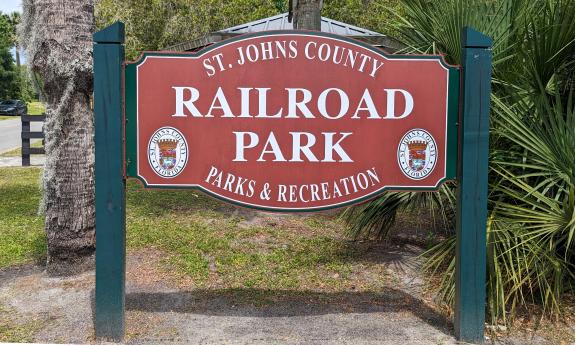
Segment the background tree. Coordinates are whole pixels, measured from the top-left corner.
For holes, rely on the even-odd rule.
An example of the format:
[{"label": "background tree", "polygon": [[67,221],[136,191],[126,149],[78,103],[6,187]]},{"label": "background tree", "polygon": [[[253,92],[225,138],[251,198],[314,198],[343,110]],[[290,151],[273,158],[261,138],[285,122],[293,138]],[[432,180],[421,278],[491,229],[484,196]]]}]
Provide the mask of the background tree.
[{"label": "background tree", "polygon": [[194,39],[213,31],[280,13],[278,9],[279,2],[270,0],[136,0],[120,1],[110,0],[99,0],[96,7],[96,22],[99,29],[120,20],[126,24],[126,55],[128,59],[136,59],[144,50],[159,50],[174,44]]},{"label": "background tree", "polygon": [[[126,55],[128,59],[135,59],[143,50],[159,50],[174,44],[192,40],[208,33],[229,27],[283,13],[288,10],[288,0],[140,0],[118,1],[114,0],[99,0],[96,4],[96,22],[99,29],[120,20],[126,24]],[[400,14],[402,9],[398,0],[332,0],[324,2],[322,12],[324,16],[393,36],[398,32],[389,20],[390,14],[384,9],[390,7]]]},{"label": "background tree", "polygon": [[[25,66],[20,66],[20,50],[18,44],[16,32],[20,19],[20,13],[14,12],[9,15],[0,12],[0,100],[5,99],[20,99],[26,101],[31,101],[35,93],[33,89],[29,75],[26,70]],[[10,53],[11,49],[15,49],[16,65],[14,65],[14,60],[12,54]]]},{"label": "background tree", "polygon": [[92,266],[95,246],[94,212],[93,141],[93,117],[90,105],[92,90],[92,35],[94,28],[93,0],[24,0],[22,19],[19,35],[21,45],[26,51],[30,68],[42,81],[42,92],[47,106],[45,127],[46,139],[46,161],[43,178],[43,203],[45,214],[45,228],[48,243],[47,270],[50,275],[63,275],[76,273]]},{"label": "background tree", "polygon": [[13,30],[13,26],[9,16],[0,12],[0,100],[17,98],[19,94],[18,70],[14,64],[14,61],[10,49],[13,45],[13,38],[12,34]]},{"label": "background tree", "polygon": [[5,14],[0,11],[0,47],[7,48],[12,46],[12,35],[11,37],[12,28],[9,16]]},{"label": "background tree", "polygon": [[20,46],[18,42],[17,35],[17,28],[21,20],[21,16],[19,12],[12,12],[8,17],[9,22],[11,27],[10,38],[15,54],[15,58],[19,92],[18,98],[27,102],[31,100],[31,96],[30,92],[31,87],[27,72],[21,65],[20,50]]},{"label": "background tree", "polygon": [[323,0],[290,0],[289,5],[290,11],[288,19],[293,22],[294,29],[309,30],[314,30],[321,31],[321,10],[323,6]]},{"label": "background tree", "polygon": [[7,47],[0,47],[0,100],[13,99],[18,98],[19,92],[18,74],[14,62],[12,55]]},{"label": "background tree", "polygon": [[17,38],[17,26],[20,24],[21,18],[20,14],[17,12],[13,12],[8,16],[8,20],[10,24],[10,30],[9,34],[10,40],[15,49],[16,64],[19,71],[21,66],[20,53],[20,49]]},{"label": "background tree", "polygon": [[322,16],[354,25],[364,28],[387,35],[393,38],[400,38],[400,33],[397,29],[397,21],[395,16],[403,16],[405,11],[404,7],[400,5],[400,0],[330,0],[324,2],[322,10]]}]

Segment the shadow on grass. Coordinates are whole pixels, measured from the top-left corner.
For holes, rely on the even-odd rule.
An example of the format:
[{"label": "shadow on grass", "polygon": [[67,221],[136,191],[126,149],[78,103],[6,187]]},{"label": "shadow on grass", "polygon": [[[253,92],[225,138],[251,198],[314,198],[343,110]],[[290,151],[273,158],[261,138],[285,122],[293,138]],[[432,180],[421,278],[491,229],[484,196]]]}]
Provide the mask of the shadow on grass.
[{"label": "shadow on grass", "polygon": [[391,288],[386,288],[377,292],[328,292],[277,290],[268,290],[245,288],[235,289],[200,289],[189,291],[160,293],[142,292],[131,292],[126,295],[126,309],[130,311],[157,312],[171,312],[220,316],[247,317],[264,317],[268,318],[333,314],[372,313],[410,313],[446,335],[452,335],[452,324],[448,319],[427,305],[422,301],[403,291]]},{"label": "shadow on grass", "polygon": [[139,180],[133,179],[127,180],[127,192],[126,196],[127,202],[127,207],[132,209],[139,213],[157,215],[178,212],[191,212],[212,210],[218,207],[221,203],[195,190],[178,190],[156,189],[145,189]]},{"label": "shadow on grass", "polygon": [[42,272],[44,269],[44,262],[41,264],[27,263],[14,265],[8,267],[0,268],[0,288],[6,285],[10,282],[16,279],[30,276],[34,274]]},{"label": "shadow on grass", "polygon": [[[139,180],[133,179],[129,179],[127,183],[127,207],[134,210],[137,213],[151,215],[163,215],[172,213],[209,212],[216,214],[227,216],[238,217],[246,220],[250,220],[259,215],[274,215],[276,218],[289,217],[290,213],[283,213],[260,211],[241,206],[237,206],[217,199],[209,195],[198,189],[191,190],[163,189],[145,189]],[[332,217],[342,210],[323,211],[323,215]],[[312,214],[317,215],[317,213],[299,213],[304,217]],[[319,223],[320,226],[324,224]]]}]

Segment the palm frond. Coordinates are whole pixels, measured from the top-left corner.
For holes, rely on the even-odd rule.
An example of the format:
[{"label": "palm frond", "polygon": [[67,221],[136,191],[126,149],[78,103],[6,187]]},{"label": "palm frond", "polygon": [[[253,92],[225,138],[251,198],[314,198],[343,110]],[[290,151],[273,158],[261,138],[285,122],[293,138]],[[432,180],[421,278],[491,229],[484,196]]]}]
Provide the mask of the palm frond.
[{"label": "palm frond", "polygon": [[[403,52],[440,53],[451,63],[460,63],[460,34],[462,26],[470,26],[494,38],[492,103],[487,238],[487,308],[491,322],[511,320],[517,309],[530,303],[540,303],[546,314],[557,317],[561,312],[561,296],[575,281],[575,166],[575,111],[573,91],[575,84],[575,2],[571,0],[448,0],[444,1],[402,0],[402,15],[397,15],[397,29],[406,47]],[[452,184],[441,189],[441,193],[391,193],[345,213],[353,236],[386,237],[399,213],[416,207],[434,207],[446,218],[452,217],[455,204]],[[455,238],[451,237],[426,251],[424,269],[438,279],[438,296],[449,304],[453,304],[455,288]]]}]

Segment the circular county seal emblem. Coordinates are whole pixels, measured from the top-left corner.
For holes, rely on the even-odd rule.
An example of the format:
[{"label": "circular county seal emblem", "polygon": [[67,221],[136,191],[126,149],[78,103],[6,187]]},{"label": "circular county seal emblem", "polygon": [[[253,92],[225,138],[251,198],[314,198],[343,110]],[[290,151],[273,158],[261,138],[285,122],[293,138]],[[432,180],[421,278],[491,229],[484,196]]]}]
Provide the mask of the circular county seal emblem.
[{"label": "circular county seal emblem", "polygon": [[422,129],[412,129],[403,136],[398,147],[398,163],[403,173],[408,177],[414,180],[420,180],[425,178],[432,172],[436,164],[437,152],[437,145],[430,133]]},{"label": "circular county seal emblem", "polygon": [[184,168],[187,162],[188,152],[187,142],[181,132],[172,127],[162,127],[155,132],[151,137],[148,146],[148,156],[149,164],[158,175],[165,178],[172,178],[178,175]]}]

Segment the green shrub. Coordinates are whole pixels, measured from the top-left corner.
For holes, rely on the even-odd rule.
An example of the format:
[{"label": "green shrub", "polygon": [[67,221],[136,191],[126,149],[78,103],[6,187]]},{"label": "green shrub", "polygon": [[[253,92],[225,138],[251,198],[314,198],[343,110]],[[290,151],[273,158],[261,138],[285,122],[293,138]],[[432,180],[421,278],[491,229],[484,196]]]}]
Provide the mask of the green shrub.
[{"label": "green shrub", "polygon": [[[520,306],[536,302],[542,305],[544,313],[555,318],[561,314],[561,296],[575,280],[575,273],[572,261],[575,226],[575,111],[572,94],[575,50],[575,2],[564,0],[448,0],[444,1],[404,0],[402,4],[405,15],[399,17],[398,29],[408,52],[444,54],[449,63],[460,63],[460,31],[463,26],[471,26],[494,38],[489,187],[487,238],[488,279],[487,284],[488,312],[491,322],[508,321]],[[453,186],[445,184],[437,194],[392,193],[345,213],[352,236],[387,236],[397,212],[408,209],[417,203],[435,206],[447,219],[452,219],[454,212]],[[454,300],[455,239],[451,238],[427,250],[425,269],[439,277],[439,296],[451,306]]]}]

